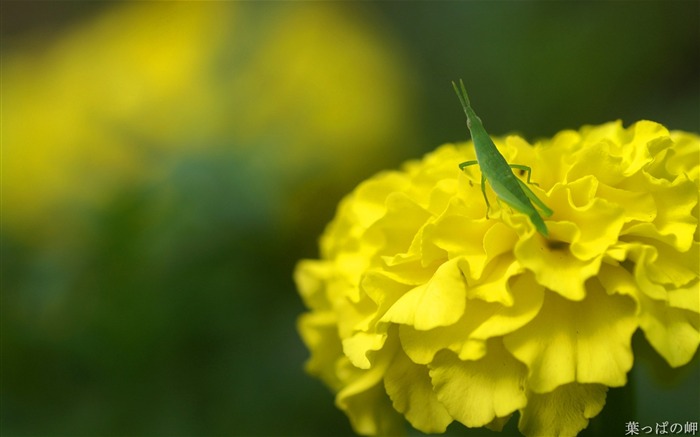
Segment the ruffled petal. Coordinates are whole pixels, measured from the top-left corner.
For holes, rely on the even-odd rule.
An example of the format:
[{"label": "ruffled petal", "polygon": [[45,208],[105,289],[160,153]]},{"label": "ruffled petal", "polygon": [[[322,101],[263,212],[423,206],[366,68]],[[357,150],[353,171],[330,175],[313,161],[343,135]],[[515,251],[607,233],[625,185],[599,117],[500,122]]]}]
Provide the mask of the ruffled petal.
[{"label": "ruffled petal", "polygon": [[399,350],[387,371],[384,380],[386,391],[393,403],[394,409],[403,414],[413,427],[425,433],[442,433],[453,420],[451,416],[445,408],[438,400],[432,386],[427,367],[415,364],[403,353]]},{"label": "ruffled petal", "polygon": [[507,353],[499,341],[489,341],[487,355],[477,361],[462,361],[453,353],[444,351],[439,354],[430,366],[430,375],[438,398],[454,418],[469,427],[482,427],[501,417],[506,417],[516,410],[525,406],[527,402],[524,386],[526,372],[525,368]]},{"label": "ruffled petal", "polygon": [[626,374],[632,366],[633,358],[630,342],[631,337],[637,326],[636,307],[633,300],[625,297],[607,295],[596,280],[587,282],[589,294],[582,302],[573,302],[562,298],[555,294],[548,294],[538,315],[533,321],[522,328],[504,337],[504,344],[509,351],[529,368],[528,387],[539,394],[549,392],[562,385],[575,382],[582,383],[598,383],[610,386],[623,386],[626,382]]},{"label": "ruffled petal", "polygon": [[[453,325],[446,327],[440,327],[429,330],[418,330],[408,325],[399,326],[399,335],[403,349],[414,363],[426,365],[432,362],[438,352],[445,349],[451,350],[466,359],[480,359],[486,352],[485,343],[481,340],[468,338],[468,334],[483,318],[480,316],[472,318],[463,318]],[[488,306],[477,302],[474,306]],[[481,314],[477,309],[476,314]]]},{"label": "ruffled petal", "polygon": [[526,325],[538,314],[542,306],[544,298],[544,288],[536,282],[532,275],[526,274],[513,279],[509,284],[510,294],[513,298],[513,304],[509,306],[491,306],[492,311],[486,311],[488,318],[470,333],[470,338],[484,340],[514,332]]},{"label": "ruffled petal", "polygon": [[665,160],[665,166],[668,172],[675,175],[684,174],[697,183],[700,178],[700,154],[697,152],[700,147],[700,138],[696,135],[681,131],[671,131],[670,134],[674,144],[671,155]]},{"label": "ruffled petal", "polygon": [[336,405],[347,414],[354,429],[358,434],[365,435],[398,436],[405,435],[405,431],[403,419],[393,407],[385,392],[384,388],[380,383],[361,392],[350,394],[341,391],[337,397]]},{"label": "ruffled petal", "polygon": [[[546,242],[533,233],[531,237],[519,241],[514,248],[514,254],[524,268],[533,272],[538,283],[570,300],[582,300],[586,295],[585,281],[597,273],[602,260],[602,256],[587,260],[581,260],[567,250],[568,242]],[[551,232],[566,240],[574,240],[576,233],[576,229],[574,225],[567,223],[559,223],[555,226],[550,226]]]},{"label": "ruffled petal", "polygon": [[626,229],[623,235],[631,235],[654,239],[670,245],[682,252],[687,252],[694,239],[694,234],[698,226],[698,219],[692,212],[697,208],[699,194],[697,185],[685,176],[680,176],[673,183],[660,182],[649,188],[649,192],[653,197],[657,212],[652,221],[637,224]]},{"label": "ruffled petal", "polygon": [[336,315],[331,312],[317,312],[302,315],[298,321],[298,329],[304,343],[311,352],[311,356],[305,364],[306,371],[317,376],[333,389],[338,390],[342,387],[342,383],[336,374],[335,369],[336,363],[343,355],[342,346],[337,333]]},{"label": "ruffled petal", "polygon": [[605,403],[607,387],[600,384],[574,384],[562,385],[551,392],[542,394],[534,393],[528,394],[528,405],[520,411],[521,415],[519,423],[519,429],[525,436],[574,436],[588,425],[589,419],[596,416],[602,409]]},{"label": "ruffled petal", "polygon": [[370,353],[381,350],[387,338],[387,333],[378,333],[358,332],[350,337],[342,341],[343,352],[350,360],[355,367],[362,369],[369,369],[371,366]]},{"label": "ruffled petal", "polygon": [[405,433],[402,416],[393,409],[391,402],[384,389],[382,381],[394,354],[391,343],[381,355],[373,367],[367,370],[359,370],[346,359],[341,359],[336,365],[336,370],[341,379],[345,382],[345,386],[339,391],[336,397],[336,405],[347,414],[356,432],[366,435],[401,435]]},{"label": "ruffled petal", "polygon": [[513,298],[513,305],[507,306],[482,301],[478,299],[468,300],[463,317],[453,325],[431,329],[426,331],[418,330],[410,326],[400,326],[399,335],[403,349],[413,362],[420,364],[429,364],[438,352],[444,349],[452,350],[461,360],[478,360],[486,354],[486,341],[491,338],[503,335],[515,331],[530,322],[537,314],[543,302],[543,288],[536,283],[531,275],[525,275],[513,280],[509,287]]},{"label": "ruffled petal", "polygon": [[[672,367],[678,367],[687,364],[694,356],[700,343],[700,315],[697,310],[691,311],[685,309],[672,307],[666,302],[652,299],[641,292],[640,299],[641,312],[639,324],[649,342],[664,358]],[[695,284],[689,294],[700,294],[700,286]]]},{"label": "ruffled petal", "polygon": [[[473,273],[467,272],[471,277],[478,276],[486,261],[486,256],[483,245],[483,235],[493,224],[488,222],[484,215],[485,209],[479,208],[479,213],[471,213],[458,202],[452,202],[443,214],[433,222],[427,225],[424,231],[422,253],[427,260],[463,258],[467,260],[474,271]],[[470,218],[469,214],[472,214],[480,218]]]},{"label": "ruffled petal", "polygon": [[466,298],[466,294],[464,278],[455,260],[444,263],[439,267],[430,281],[409,291],[404,295],[386,312],[380,321],[411,325],[420,330],[426,330],[441,326],[447,326],[455,323],[463,315]]},{"label": "ruffled petal", "polygon": [[557,205],[556,218],[558,222],[574,223],[576,232],[569,244],[569,249],[572,255],[581,260],[588,260],[598,256],[617,241],[620,230],[626,220],[626,210],[621,206],[599,197],[594,197],[600,184],[591,177],[585,177],[567,185],[558,185],[553,188],[550,197],[552,204]]},{"label": "ruffled petal", "polygon": [[294,273],[294,278],[300,295],[308,308],[319,311],[327,310],[331,308],[327,297],[324,293],[327,283],[333,273],[332,265],[328,262],[320,261],[303,260],[299,262]]}]

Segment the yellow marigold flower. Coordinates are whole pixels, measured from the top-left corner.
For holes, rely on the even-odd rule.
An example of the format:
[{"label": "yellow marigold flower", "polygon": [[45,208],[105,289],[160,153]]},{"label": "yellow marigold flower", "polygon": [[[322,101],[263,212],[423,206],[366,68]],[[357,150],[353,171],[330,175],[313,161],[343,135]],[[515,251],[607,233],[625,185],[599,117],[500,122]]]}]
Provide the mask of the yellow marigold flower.
[{"label": "yellow marigold flower", "polygon": [[475,159],[473,144],[444,145],[420,160],[406,163],[401,171],[384,172],[362,183],[340,203],[337,213],[320,240],[321,260],[301,260],[294,277],[309,312],[300,317],[299,330],[311,353],[306,370],[322,379],[336,394],[336,403],[348,416],[359,434],[400,434],[402,415],[417,429],[427,433],[443,432],[454,419],[469,427],[487,427],[500,430],[514,412],[520,412],[519,429],[527,436],[576,435],[603,408],[608,387],[624,386],[633,363],[631,337],[638,328],[672,367],[689,363],[700,343],[700,303],[698,219],[700,136],[669,131],[658,123],[643,120],[625,129],[619,121],[559,133],[532,146],[516,135],[493,140],[508,162],[532,166],[533,190],[555,213],[546,220],[551,239],[540,236],[526,216],[494,201],[487,220],[477,166],[459,171],[459,162]]}]

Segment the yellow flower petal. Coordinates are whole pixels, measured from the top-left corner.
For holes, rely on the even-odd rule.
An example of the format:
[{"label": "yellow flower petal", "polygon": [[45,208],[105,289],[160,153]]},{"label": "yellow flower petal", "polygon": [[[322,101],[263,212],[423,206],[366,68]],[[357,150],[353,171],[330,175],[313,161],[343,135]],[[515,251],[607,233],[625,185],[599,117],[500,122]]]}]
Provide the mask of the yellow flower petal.
[{"label": "yellow flower petal", "polygon": [[671,151],[673,154],[666,159],[665,166],[670,173],[675,175],[686,174],[689,178],[697,183],[700,178],[700,155],[697,150],[700,146],[700,140],[697,135],[692,134],[680,131],[672,131],[670,134],[675,145]]},{"label": "yellow flower petal", "polygon": [[378,384],[364,391],[351,394],[345,394],[342,390],[337,399],[336,405],[347,414],[355,431],[359,434],[366,435],[397,436],[405,435],[402,417],[394,410],[392,405],[386,394],[382,385]]},{"label": "yellow flower petal", "polygon": [[489,341],[487,355],[477,361],[463,361],[451,352],[441,352],[430,366],[430,375],[438,398],[454,418],[469,427],[479,427],[489,424],[496,418],[508,416],[517,409],[524,407],[527,402],[524,385],[526,371],[524,367],[510,356],[498,341]]},{"label": "yellow flower petal", "polygon": [[326,384],[335,390],[339,390],[343,384],[337,376],[335,370],[336,363],[343,356],[342,346],[337,333],[336,315],[331,312],[318,312],[301,315],[298,322],[298,329],[305,344],[312,353],[305,365],[306,371],[321,378]]},{"label": "yellow flower petal", "polygon": [[491,306],[493,313],[486,312],[488,318],[469,334],[471,338],[486,340],[493,337],[500,336],[513,332],[521,328],[530,322],[539,312],[542,306],[544,297],[544,290],[542,286],[537,283],[532,275],[521,275],[510,282],[510,291],[513,297],[513,304],[508,307],[499,307]]},{"label": "yellow flower petal", "polygon": [[[700,344],[700,315],[697,309],[691,311],[680,308],[673,308],[667,302],[651,299],[641,292],[640,297],[641,312],[639,324],[649,342],[666,360],[673,367],[678,367],[688,363],[694,356]],[[700,287],[696,282],[690,293],[700,294]]]},{"label": "yellow flower petal", "polygon": [[660,182],[650,187],[649,191],[653,196],[657,212],[653,220],[628,227],[622,234],[653,238],[673,246],[678,250],[684,252],[688,250],[694,238],[695,231],[698,226],[698,219],[693,214],[693,210],[698,206],[698,186],[685,176],[681,176],[671,183]]},{"label": "yellow flower petal", "polygon": [[538,315],[532,322],[504,337],[504,344],[509,351],[529,368],[528,387],[539,394],[549,392],[562,385],[574,382],[585,383],[600,383],[609,386],[623,386],[626,382],[626,373],[630,370],[633,360],[630,342],[637,325],[634,301],[625,297],[607,295],[595,279],[587,283],[589,294],[582,302],[573,302],[562,298],[555,294],[548,294]]},{"label": "yellow flower petal", "polygon": [[387,370],[384,382],[387,393],[392,400],[394,408],[405,416],[412,426],[425,433],[442,433],[453,420],[451,416],[439,401],[433,389],[427,368],[412,362],[403,352],[399,351]]},{"label": "yellow flower petal", "polygon": [[352,365],[348,359],[341,359],[336,365],[336,369],[339,376],[346,384],[338,393],[336,397],[336,405],[348,415],[355,430],[360,434],[373,435],[402,435],[404,431],[402,418],[393,408],[382,384],[383,378],[395,354],[395,342],[390,341],[385,349],[378,356],[374,366],[367,370],[361,370]]},{"label": "yellow flower petal", "polygon": [[569,384],[560,387],[550,393],[540,394],[533,393],[528,395],[528,405],[521,412],[519,428],[525,436],[574,436],[588,425],[589,419],[596,416],[602,409],[605,403],[607,387],[599,384]]},{"label": "yellow flower petal", "polygon": [[697,281],[700,271],[700,243],[693,242],[690,249],[686,252],[679,252],[666,245],[658,244],[654,246],[657,255],[652,263],[645,264],[643,268],[650,281],[663,285],[670,289],[683,286],[693,281]]},{"label": "yellow flower petal", "polygon": [[399,335],[403,349],[414,363],[428,365],[440,350],[448,349],[460,354],[465,354],[464,359],[480,359],[486,352],[485,344],[481,339],[472,340],[468,338],[467,333],[474,330],[479,323],[484,322],[481,309],[490,305],[476,301],[469,306],[474,310],[475,317],[464,317],[454,324],[446,327],[439,327],[429,330],[418,330],[409,325],[403,325],[399,327]]},{"label": "yellow flower petal", "polygon": [[523,326],[535,317],[542,304],[543,296],[543,288],[535,283],[532,275],[525,275],[513,280],[509,290],[513,296],[513,303],[510,307],[475,299],[468,299],[463,317],[453,325],[426,330],[419,330],[407,325],[400,326],[399,335],[403,349],[413,362],[420,364],[429,364],[440,350],[447,349],[454,351],[461,360],[477,360],[483,357],[486,352],[486,339],[512,332]]},{"label": "yellow flower petal", "polygon": [[329,280],[332,273],[332,268],[327,262],[305,260],[298,263],[294,273],[294,279],[300,294],[303,299],[306,306],[315,310],[326,310],[330,308],[327,297],[324,293],[326,282]]},{"label": "yellow flower petal", "polygon": [[[566,249],[569,244],[559,243],[561,247],[556,246],[552,248],[539,237],[533,234],[530,238],[518,241],[514,249],[515,256],[526,269],[534,273],[538,283],[568,299],[575,300],[582,300],[585,296],[585,281],[597,273],[603,256],[584,261],[579,259]],[[562,223],[550,227],[552,232],[565,237],[567,241],[575,238],[576,230],[574,225],[567,223]]]},{"label": "yellow flower petal", "polygon": [[463,315],[466,298],[465,282],[461,271],[458,267],[456,261],[449,261],[439,267],[430,281],[409,291],[403,296],[386,312],[380,321],[411,325],[420,330],[428,330],[440,326],[447,326],[455,323]]},{"label": "yellow flower petal", "polygon": [[381,350],[387,338],[386,333],[375,333],[359,332],[343,340],[342,344],[344,353],[350,360],[355,367],[362,369],[367,369],[371,367],[371,363],[368,354],[371,352]]},{"label": "yellow flower petal", "polygon": [[[700,343],[700,282],[697,271],[698,243],[693,245],[693,252],[687,255],[666,269],[649,275],[647,271],[649,266],[663,265],[673,259],[674,252],[666,252],[664,261],[657,263],[656,249],[660,247],[624,244],[624,249],[629,258],[636,261],[633,274],[624,269],[615,269],[609,266],[602,267],[599,278],[606,291],[628,295],[638,302],[638,311],[639,325],[649,342],[667,361],[671,366],[676,367],[686,364],[692,359]],[[663,280],[671,282],[672,288],[666,289],[663,284]],[[655,275],[662,280],[657,283],[649,279]]]},{"label": "yellow flower petal", "polygon": [[467,292],[467,299],[477,299],[489,302],[496,302],[506,306],[512,306],[513,302],[512,296],[507,289],[507,284],[510,279],[523,271],[521,264],[516,261],[511,255],[500,257],[489,263],[479,279],[470,283]]},{"label": "yellow flower petal", "polygon": [[448,206],[445,212],[433,222],[426,225],[423,234],[423,242],[422,253],[431,260],[461,257],[467,260],[470,267],[465,273],[473,278],[480,276],[481,272],[486,261],[486,257],[481,236],[494,225],[488,222],[483,215],[485,210],[480,210],[480,220],[472,219],[467,215],[470,212],[457,201]]}]

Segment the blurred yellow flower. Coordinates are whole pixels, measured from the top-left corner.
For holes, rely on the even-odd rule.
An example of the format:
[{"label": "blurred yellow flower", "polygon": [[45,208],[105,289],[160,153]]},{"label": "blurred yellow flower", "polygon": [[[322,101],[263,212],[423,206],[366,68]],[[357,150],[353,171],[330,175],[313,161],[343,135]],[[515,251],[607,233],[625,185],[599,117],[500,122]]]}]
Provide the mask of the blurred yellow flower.
[{"label": "blurred yellow flower", "polygon": [[416,429],[428,433],[443,432],[454,419],[469,427],[487,427],[500,430],[514,412],[520,412],[519,429],[527,436],[576,435],[604,406],[608,387],[624,386],[633,363],[631,336],[638,328],[672,367],[689,363],[700,343],[700,308],[698,216],[700,136],[668,130],[655,122],[641,121],[626,129],[618,122],[563,131],[533,147],[517,135],[493,140],[509,162],[532,166],[533,191],[555,211],[547,221],[551,239],[540,236],[525,216],[493,202],[489,220],[481,193],[479,168],[459,172],[458,163],[475,158],[473,144],[445,145],[418,161],[406,163],[401,171],[386,171],[364,182],[340,203],[337,213],[320,240],[321,260],[301,260],[295,272],[296,283],[309,312],[301,316],[298,328],[311,353],[306,370],[322,379],[336,394],[336,403],[348,416],[359,434],[400,434],[403,415]]},{"label": "blurred yellow flower", "polygon": [[153,169],[146,157],[149,152],[135,145],[133,135],[144,135],[151,144],[173,143],[185,121],[195,113],[189,105],[204,107],[202,90],[190,85],[199,77],[211,50],[204,50],[220,26],[212,26],[214,15],[204,8],[169,7],[151,4],[115,8],[78,28],[72,29],[47,45],[31,40],[5,56],[3,60],[3,194],[6,207],[3,219],[7,230],[29,234],[40,234],[54,226],[61,211],[101,202],[116,189]]},{"label": "blurred yellow flower", "polygon": [[[332,4],[264,4],[225,2],[130,2],[107,7],[94,17],[48,39],[35,36],[13,42],[11,49],[3,53],[3,190],[5,231],[29,239],[61,234],[71,227],[81,227],[75,215],[101,207],[127,186],[161,180],[179,155],[239,150],[241,165],[256,174],[256,184],[275,194],[270,200],[258,195],[259,201],[278,204],[298,193],[298,186],[322,172],[354,175],[364,161],[385,154],[406,121],[404,92],[401,88],[402,64],[375,28]],[[327,29],[333,29],[333,38],[328,38]]]}]

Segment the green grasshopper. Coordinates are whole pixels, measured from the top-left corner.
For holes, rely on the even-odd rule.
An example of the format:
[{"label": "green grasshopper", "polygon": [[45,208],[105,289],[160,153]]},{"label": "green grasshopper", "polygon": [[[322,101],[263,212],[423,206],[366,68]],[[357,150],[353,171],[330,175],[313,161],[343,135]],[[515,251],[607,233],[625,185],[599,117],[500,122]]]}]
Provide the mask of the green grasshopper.
[{"label": "green grasshopper", "polygon": [[475,148],[477,160],[467,161],[459,164],[460,170],[472,165],[478,164],[481,171],[481,188],[487,207],[487,219],[490,206],[485,190],[485,181],[487,180],[498,197],[514,209],[528,216],[539,233],[548,238],[548,230],[540,214],[534,207],[533,203],[540,209],[545,217],[552,215],[553,211],[544,204],[530,189],[524,182],[515,176],[511,168],[515,168],[527,172],[527,183],[530,184],[531,168],[523,165],[509,164],[499,152],[495,145],[485,130],[480,119],[471,107],[464,83],[460,79],[461,91],[453,81],[452,84],[460,100],[467,118],[467,125],[472,137]]}]

